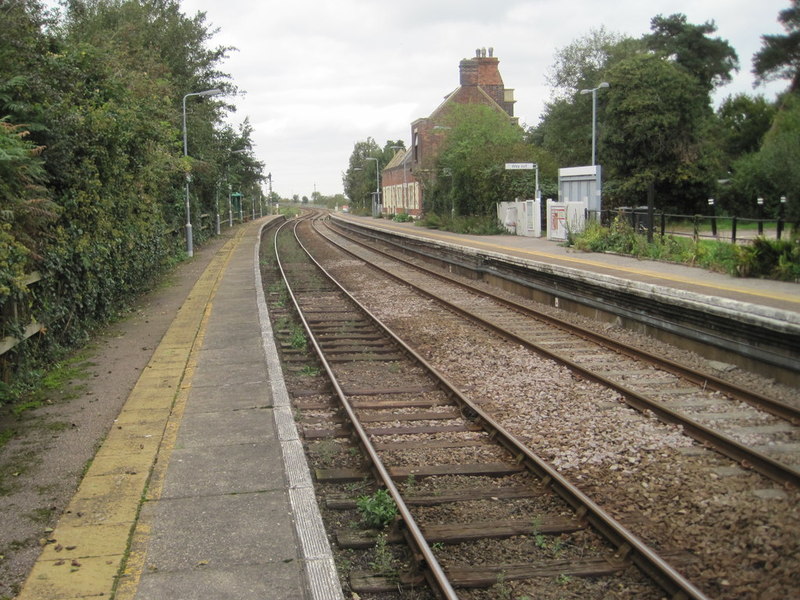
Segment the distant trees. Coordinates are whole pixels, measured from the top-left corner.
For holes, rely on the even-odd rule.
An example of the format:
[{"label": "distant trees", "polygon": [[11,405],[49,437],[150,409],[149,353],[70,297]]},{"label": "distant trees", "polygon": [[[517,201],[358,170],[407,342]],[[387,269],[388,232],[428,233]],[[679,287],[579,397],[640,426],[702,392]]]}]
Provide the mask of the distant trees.
[{"label": "distant trees", "polygon": [[732,162],[744,155],[758,150],[775,117],[777,108],[775,104],[767,101],[763,96],[752,96],[744,94],[726,97],[716,111],[718,129],[721,142],[720,149],[724,152],[727,168],[729,170]]},{"label": "distant trees", "polygon": [[[753,211],[757,197],[763,197],[767,214],[777,215],[785,211],[785,218],[793,223],[795,232],[800,228],[800,1],[792,0],[790,7],[779,12],[778,19],[784,26],[787,35],[762,35],[762,47],[753,57],[753,72],[756,77],[756,85],[779,79],[789,79],[789,87],[778,99],[776,103],[767,107],[757,105],[751,106],[748,135],[751,141],[733,163],[730,170],[731,184],[725,191],[728,201],[742,211]],[[786,197],[787,203],[781,203],[781,197]],[[771,123],[767,126],[766,121],[771,116]]]},{"label": "distant trees", "polygon": [[342,174],[344,193],[351,201],[351,209],[354,213],[361,212],[367,213],[371,205],[370,198],[376,187],[376,161],[367,159],[379,159],[381,155],[380,148],[373,138],[369,137],[367,140],[356,143],[350,157],[348,169]]},{"label": "distant trees", "polygon": [[344,194],[350,201],[351,211],[355,213],[370,214],[372,205],[372,197],[380,178],[379,173],[391,160],[394,156],[396,151],[393,147],[405,147],[403,140],[387,140],[382,149],[373,138],[369,137],[365,140],[355,143],[353,151],[350,156],[347,170],[342,175]]}]

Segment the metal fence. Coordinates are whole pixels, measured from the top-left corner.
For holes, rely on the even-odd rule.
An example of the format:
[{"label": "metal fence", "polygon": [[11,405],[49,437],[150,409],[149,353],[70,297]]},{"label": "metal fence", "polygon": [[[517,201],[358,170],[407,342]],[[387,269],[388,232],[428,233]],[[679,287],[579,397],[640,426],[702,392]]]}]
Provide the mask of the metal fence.
[{"label": "metal fence", "polygon": [[771,219],[721,216],[691,215],[674,214],[657,211],[650,214],[647,207],[622,207],[615,210],[587,211],[587,218],[598,220],[605,225],[611,224],[615,218],[622,218],[639,233],[647,234],[649,239],[654,234],[683,236],[695,239],[710,239],[734,243],[747,243],[758,237],[780,240],[786,233],[786,223],[783,218]]}]

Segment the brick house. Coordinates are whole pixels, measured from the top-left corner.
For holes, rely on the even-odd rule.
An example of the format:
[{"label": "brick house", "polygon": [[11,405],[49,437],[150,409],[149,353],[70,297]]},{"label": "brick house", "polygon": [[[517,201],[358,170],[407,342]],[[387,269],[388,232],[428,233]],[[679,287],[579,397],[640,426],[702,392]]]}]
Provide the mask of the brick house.
[{"label": "brick house", "polygon": [[420,174],[433,163],[447,134],[446,117],[454,105],[465,104],[484,104],[506,114],[515,124],[513,89],[505,88],[498,66],[500,60],[493,56],[493,48],[476,50],[475,57],[461,60],[459,66],[460,85],[444,98],[443,102],[427,117],[418,119],[411,123],[411,144],[408,150],[399,150],[382,171],[382,213],[391,215],[401,213],[418,216],[422,214],[424,192],[422,184],[415,174]]}]

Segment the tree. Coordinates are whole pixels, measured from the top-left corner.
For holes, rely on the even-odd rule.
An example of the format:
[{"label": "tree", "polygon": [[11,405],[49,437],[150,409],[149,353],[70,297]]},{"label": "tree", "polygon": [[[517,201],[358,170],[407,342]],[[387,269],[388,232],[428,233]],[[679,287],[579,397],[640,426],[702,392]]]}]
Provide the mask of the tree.
[{"label": "tree", "polygon": [[606,195],[618,204],[636,205],[643,201],[649,184],[655,184],[659,198],[666,207],[682,210],[695,210],[705,198],[716,177],[716,155],[708,145],[702,145],[707,133],[710,111],[707,92],[694,76],[676,65],[652,54],[632,57],[621,62],[609,69],[604,134],[604,163],[608,168],[608,178],[612,180],[606,187]]},{"label": "tree", "polygon": [[[42,236],[49,222],[57,217],[57,207],[47,198],[47,189],[43,186],[45,175],[40,156],[42,148],[36,146],[27,140],[28,133],[23,127],[10,124],[5,120],[0,120],[0,308],[5,308],[9,300],[27,304],[29,293],[26,282],[26,275],[35,269],[42,257],[41,252],[46,243]],[[4,319],[0,327],[0,336],[11,335],[15,324]]]},{"label": "tree", "polygon": [[183,244],[166,232],[183,226],[182,183],[188,170],[196,175],[192,191],[205,210],[192,210],[195,219],[212,205],[215,197],[211,176],[216,136],[226,107],[215,101],[196,102],[188,115],[193,134],[191,139],[209,150],[184,160],[181,151],[181,99],[184,92],[225,85],[226,76],[217,70],[225,51],[205,49],[210,32],[201,15],[189,19],[180,12],[177,0],[142,2],[130,0],[73,0],[65,4],[63,19],[58,23],[33,0],[19,0],[3,6],[3,17],[9,19],[0,36],[0,107],[16,123],[29,123],[30,142],[41,151],[41,165],[46,173],[47,196],[58,206],[58,217],[40,231],[41,261],[36,267],[47,275],[39,284],[37,316],[51,327],[45,341],[68,342],[81,339],[84,324],[104,319],[151,281]]},{"label": "tree", "polygon": [[787,94],[770,130],[765,134],[763,142],[757,152],[743,156],[733,164],[733,176],[726,200],[732,210],[739,214],[755,216],[756,198],[764,197],[767,214],[778,216],[781,196],[787,197],[786,214],[788,220],[793,223],[796,230],[800,224],[800,142],[800,98],[795,94]]},{"label": "tree", "polygon": [[366,159],[377,159],[381,166],[385,166],[388,161],[380,162],[383,157],[383,153],[373,138],[369,137],[364,141],[356,143],[350,157],[348,169],[342,176],[343,186],[345,194],[350,200],[352,212],[356,213],[360,212],[365,213],[371,211],[371,194],[375,191],[376,171],[377,164],[375,160]]},{"label": "tree", "polygon": [[511,179],[504,169],[505,162],[532,162],[533,150],[523,139],[523,129],[511,122],[507,115],[484,105],[456,105],[448,116],[449,131],[433,170],[434,174],[427,183],[426,189],[432,190],[426,196],[426,210],[440,214],[446,214],[451,211],[455,214],[484,216],[493,214],[496,202],[513,199],[516,190],[521,195],[533,196],[533,182],[521,182],[519,178]]},{"label": "tree", "polygon": [[738,71],[738,57],[735,51],[724,39],[707,37],[718,29],[712,20],[699,26],[688,23],[685,14],[674,14],[668,17],[656,16],[651,21],[651,29],[653,33],[645,37],[645,41],[650,49],[673,61],[692,75],[709,91],[731,81],[731,71]]},{"label": "tree", "polygon": [[638,52],[640,48],[640,43],[623,35],[608,31],[602,26],[598,29],[591,29],[588,33],[555,52],[554,61],[546,73],[546,81],[550,86],[555,100],[562,99],[570,99],[582,89],[593,88],[603,80],[603,75],[610,64],[622,59],[626,55]]},{"label": "tree", "polygon": [[[601,28],[590,32],[556,52],[554,63],[550,68],[546,78],[552,89],[552,100],[546,104],[539,123],[528,131],[529,142],[544,149],[554,156],[560,166],[575,166],[589,163],[592,131],[592,96],[578,94],[581,89],[591,89],[607,79],[607,70],[613,65],[628,57],[642,53],[645,49],[642,41],[609,32]],[[598,123],[603,123],[604,101],[598,102]]]},{"label": "tree", "polygon": [[777,79],[790,79],[790,92],[800,92],[800,0],[792,0],[791,7],[780,11],[778,18],[787,32],[787,35],[762,35],[762,47],[753,57],[753,72],[756,77],[756,86]]},{"label": "tree", "polygon": [[740,94],[727,97],[721,104],[716,113],[720,134],[720,144],[727,156],[729,163],[745,155],[758,150],[767,131],[769,130],[777,110],[775,104],[769,102],[762,96],[753,97],[745,94]]}]

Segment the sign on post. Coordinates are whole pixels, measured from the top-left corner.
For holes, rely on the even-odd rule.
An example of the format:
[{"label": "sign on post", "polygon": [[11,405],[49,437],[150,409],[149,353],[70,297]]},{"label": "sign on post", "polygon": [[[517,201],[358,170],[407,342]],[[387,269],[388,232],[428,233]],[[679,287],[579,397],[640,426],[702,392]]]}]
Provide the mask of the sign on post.
[{"label": "sign on post", "polygon": [[539,189],[539,172],[537,163],[505,163],[505,170],[535,170],[535,191],[536,199],[540,199],[541,197]]}]

